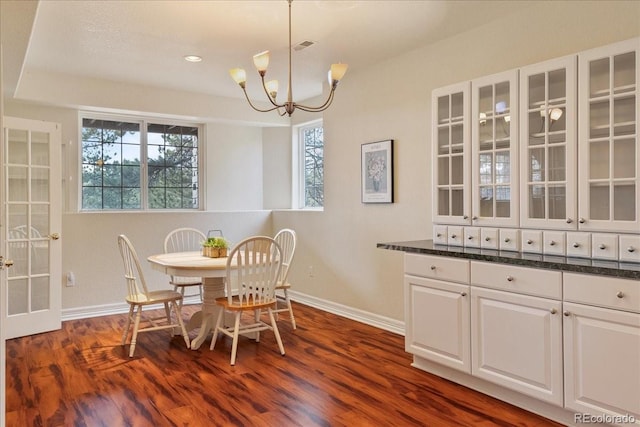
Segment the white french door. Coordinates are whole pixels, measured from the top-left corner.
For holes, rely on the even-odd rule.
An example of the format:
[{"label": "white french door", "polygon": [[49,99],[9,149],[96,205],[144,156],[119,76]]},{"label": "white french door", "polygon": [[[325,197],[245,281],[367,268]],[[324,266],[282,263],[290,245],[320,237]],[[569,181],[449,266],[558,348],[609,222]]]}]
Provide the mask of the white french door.
[{"label": "white french door", "polygon": [[59,329],[61,325],[61,244],[60,240],[61,218],[61,125],[54,123],[8,117],[4,117],[4,146],[2,170],[4,190],[2,204],[2,214],[5,245],[2,251],[5,267],[0,272],[5,285],[1,287],[3,294],[0,299],[3,305],[5,334],[6,339]]}]

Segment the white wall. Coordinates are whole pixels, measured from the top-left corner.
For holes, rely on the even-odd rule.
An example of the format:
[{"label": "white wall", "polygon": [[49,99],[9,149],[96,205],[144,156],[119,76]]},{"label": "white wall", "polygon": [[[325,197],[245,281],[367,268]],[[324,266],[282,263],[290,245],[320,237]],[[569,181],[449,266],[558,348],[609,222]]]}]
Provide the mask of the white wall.
[{"label": "white wall", "polygon": [[[541,1],[537,6],[516,15],[398,57],[369,69],[349,72],[340,84],[333,106],[324,115],[325,139],[325,207],[323,212],[273,212],[273,229],[289,226],[297,230],[300,244],[289,276],[297,291],[397,320],[403,319],[402,253],[376,249],[376,242],[424,239],[432,237],[431,204],[431,114],[430,105],[431,91],[435,88],[577,52],[640,35],[640,2],[607,2]],[[395,139],[395,203],[391,205],[369,205],[360,203],[360,144],[388,138]]]}]

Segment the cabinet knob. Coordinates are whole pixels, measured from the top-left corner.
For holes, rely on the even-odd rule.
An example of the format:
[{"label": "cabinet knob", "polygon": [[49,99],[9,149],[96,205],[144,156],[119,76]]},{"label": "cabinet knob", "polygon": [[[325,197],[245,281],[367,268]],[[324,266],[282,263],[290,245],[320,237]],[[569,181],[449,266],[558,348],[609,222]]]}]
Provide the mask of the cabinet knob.
[{"label": "cabinet knob", "polygon": [[630,254],[631,253],[635,252],[635,248],[632,246],[631,246],[627,248],[627,250]]},{"label": "cabinet knob", "polygon": [[510,238],[506,237],[504,240],[505,243],[509,243],[511,240]]},{"label": "cabinet knob", "polygon": [[564,311],[563,314],[565,317],[569,317],[570,316],[570,312],[566,311]]},{"label": "cabinet knob", "polygon": [[489,236],[487,236],[486,238],[485,236],[485,241],[487,241],[487,242],[491,240]]},{"label": "cabinet knob", "polygon": [[527,244],[529,244],[529,245],[533,244],[533,240],[529,239],[527,240]]},{"label": "cabinet knob", "polygon": [[514,281],[514,277],[509,275],[510,276],[507,276],[506,280],[510,282]]},{"label": "cabinet knob", "polygon": [[438,236],[438,238],[442,236],[441,233],[437,233],[436,236],[437,238]]},{"label": "cabinet knob", "polygon": [[606,249],[606,245],[603,243],[599,245],[599,249],[603,250]]},{"label": "cabinet knob", "polygon": [[573,219],[569,218],[567,218],[566,221],[567,224],[571,224],[573,221]]},{"label": "cabinet knob", "polygon": [[474,215],[472,218],[473,221],[475,221],[479,218],[478,217]]},{"label": "cabinet knob", "polygon": [[462,292],[459,294],[463,297],[464,297],[468,294],[466,292]]},{"label": "cabinet knob", "polygon": [[581,247],[580,246],[580,244],[576,242],[574,242],[572,246],[575,248]]},{"label": "cabinet knob", "polygon": [[432,271],[435,270],[436,270],[436,266],[435,265],[431,265],[430,268]]},{"label": "cabinet knob", "polygon": [[469,240],[473,240],[473,236],[470,235],[466,238]]},{"label": "cabinet knob", "polygon": [[556,242],[555,241],[551,241],[550,244],[550,246],[555,246],[556,244]]},{"label": "cabinet knob", "polygon": [[616,295],[617,297],[621,299],[624,298],[625,295],[624,294],[622,291],[618,291]]},{"label": "cabinet knob", "polygon": [[554,308],[553,307],[550,311],[551,314],[556,314],[557,312],[558,311]]},{"label": "cabinet knob", "polygon": [[583,218],[579,218],[579,223],[581,224],[583,224],[587,221]]},{"label": "cabinet knob", "polygon": [[454,239],[458,236],[456,234],[452,234],[451,237],[453,239]]},{"label": "cabinet knob", "polygon": [[463,215],[463,219],[468,219],[468,215]]}]

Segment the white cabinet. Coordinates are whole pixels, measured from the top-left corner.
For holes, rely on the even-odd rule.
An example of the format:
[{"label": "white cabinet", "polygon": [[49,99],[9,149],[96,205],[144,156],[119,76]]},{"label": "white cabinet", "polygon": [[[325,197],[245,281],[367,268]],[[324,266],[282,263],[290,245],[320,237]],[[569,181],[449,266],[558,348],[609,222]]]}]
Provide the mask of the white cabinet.
[{"label": "white cabinet", "polygon": [[471,96],[472,100],[472,136],[471,140],[472,152],[472,224],[478,226],[517,226],[519,219],[518,215],[519,203],[518,192],[517,121],[518,70],[514,70],[473,80]]},{"label": "white cabinet", "polygon": [[405,304],[405,351],[463,372],[470,373],[470,327],[469,285],[469,261],[439,257],[405,254],[405,276],[404,280]]},{"label": "white cabinet", "polygon": [[471,293],[472,351],[472,374],[478,377],[547,402],[561,406],[563,401],[562,352],[562,329],[561,302],[554,300],[510,293],[477,287],[472,287]]},{"label": "white cabinet", "polygon": [[433,162],[433,181],[435,185],[433,197],[433,217],[435,223],[452,224],[469,224],[471,208],[470,185],[470,148],[469,109],[470,103],[469,82],[458,84],[434,90],[432,96],[433,125],[432,130]]},{"label": "white cabinet", "polygon": [[639,52],[640,39],[632,39],[579,54],[579,192],[579,215],[580,229],[598,231],[640,232],[640,148],[638,140],[638,124],[640,120],[639,96],[640,64]]},{"label": "white cabinet", "polygon": [[530,228],[577,229],[577,174],[576,136],[577,110],[577,59],[574,55],[525,67],[520,70],[520,187],[521,213],[520,226]]}]

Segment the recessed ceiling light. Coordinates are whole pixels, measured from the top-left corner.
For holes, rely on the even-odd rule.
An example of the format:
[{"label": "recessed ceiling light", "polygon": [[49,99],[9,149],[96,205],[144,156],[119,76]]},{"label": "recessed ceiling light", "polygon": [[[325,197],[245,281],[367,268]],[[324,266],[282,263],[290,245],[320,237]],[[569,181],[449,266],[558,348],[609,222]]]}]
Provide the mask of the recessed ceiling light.
[{"label": "recessed ceiling light", "polygon": [[195,55],[188,55],[184,56],[184,59],[189,62],[200,62],[202,61],[202,57]]}]

